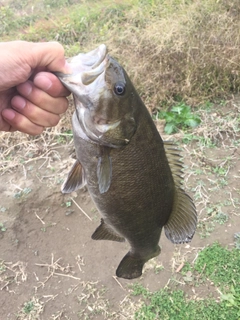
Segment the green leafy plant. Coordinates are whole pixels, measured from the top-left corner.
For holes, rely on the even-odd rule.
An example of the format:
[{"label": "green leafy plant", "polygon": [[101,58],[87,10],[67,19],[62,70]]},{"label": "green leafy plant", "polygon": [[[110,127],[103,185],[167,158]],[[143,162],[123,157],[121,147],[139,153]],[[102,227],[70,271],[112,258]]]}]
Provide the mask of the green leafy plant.
[{"label": "green leafy plant", "polygon": [[7,230],[3,223],[0,223],[0,231],[5,232]]},{"label": "green leafy plant", "polygon": [[240,280],[239,276],[240,272],[240,257],[239,250],[235,249],[229,250],[223,247],[217,242],[212,245],[203,249],[199,254],[194,267],[195,270],[208,278],[212,281],[217,285],[222,284],[230,285],[233,283],[240,285]]},{"label": "green leafy plant", "polygon": [[240,268],[240,259],[239,250],[235,249],[231,250],[224,248],[218,243],[215,243],[210,246],[205,248],[198,254],[198,258],[193,266],[187,262],[181,272],[183,280],[193,282],[197,279],[201,278],[201,283],[208,279],[212,281],[216,286],[220,286],[222,293],[218,288],[214,288],[220,293],[221,298],[220,302],[211,297],[199,300],[192,299],[181,290],[176,290],[168,288],[161,289],[155,292],[151,292],[141,285],[136,283],[132,287],[133,291],[132,294],[142,296],[143,302],[142,306],[135,314],[135,320],[153,320],[157,319],[172,320],[200,320],[204,319],[219,320],[240,320],[240,282],[239,278]]},{"label": "green leafy plant", "polygon": [[235,246],[237,249],[240,249],[240,232],[238,232],[234,234]]},{"label": "green leafy plant", "polygon": [[148,297],[145,304],[135,313],[135,320],[153,320],[157,319],[172,320],[200,320],[204,319],[219,320],[219,319],[226,320],[230,319],[235,320],[239,320],[239,307],[236,305],[238,297],[236,296],[226,296],[225,300],[223,296],[221,303],[217,302],[212,298],[201,300],[189,300],[187,295],[181,290],[176,290],[172,291],[169,289],[162,289],[154,293],[148,292]]},{"label": "green leafy plant", "polygon": [[193,128],[197,126],[201,123],[201,120],[198,115],[194,115],[191,111],[191,107],[183,103],[180,103],[173,107],[172,107],[170,111],[161,111],[157,114],[156,118],[165,119],[166,123],[164,130],[167,134],[171,134],[177,132],[179,128],[184,130],[188,128]]}]

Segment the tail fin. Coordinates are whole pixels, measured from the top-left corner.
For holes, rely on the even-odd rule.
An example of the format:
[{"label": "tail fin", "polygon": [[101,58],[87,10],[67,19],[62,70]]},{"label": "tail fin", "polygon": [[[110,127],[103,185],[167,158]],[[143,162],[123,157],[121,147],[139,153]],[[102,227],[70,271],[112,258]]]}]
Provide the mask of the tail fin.
[{"label": "tail fin", "polygon": [[132,256],[130,252],[128,252],[124,257],[120,263],[116,271],[116,275],[121,278],[130,279],[132,279],[140,277],[142,274],[142,269],[146,261],[146,260],[135,258]]},{"label": "tail fin", "polygon": [[122,260],[119,265],[116,271],[116,275],[121,278],[130,279],[139,278],[142,274],[142,270],[145,263],[149,260],[159,255],[161,251],[159,246],[157,245],[155,249],[156,250],[151,250],[151,253],[144,256],[145,257],[135,256],[130,252],[127,253]]}]

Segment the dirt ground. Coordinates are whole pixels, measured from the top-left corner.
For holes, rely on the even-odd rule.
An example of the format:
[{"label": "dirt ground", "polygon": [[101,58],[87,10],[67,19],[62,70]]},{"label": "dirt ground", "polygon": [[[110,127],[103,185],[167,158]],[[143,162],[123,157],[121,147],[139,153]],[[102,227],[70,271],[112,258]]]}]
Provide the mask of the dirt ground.
[{"label": "dirt ground", "polygon": [[[190,144],[181,143],[186,169],[186,187],[195,200],[199,216],[199,227],[191,244],[176,246],[170,243],[163,233],[160,243],[162,250],[160,255],[146,264],[143,276],[139,279],[130,281],[116,278],[115,271],[119,263],[128,250],[128,244],[108,241],[93,241],[91,235],[99,224],[100,218],[86,189],[67,195],[61,195],[60,186],[74,161],[71,155],[73,147],[72,142],[66,145],[58,144],[49,148],[47,156],[34,154],[27,160],[23,149],[15,152],[14,156],[26,159],[13,168],[1,171],[0,183],[0,319],[10,320],[21,319],[72,319],[133,319],[135,310],[141,302],[131,296],[130,284],[138,282],[153,291],[162,288],[174,280],[176,285],[195,296],[205,296],[212,291],[211,286],[195,288],[185,282],[177,273],[186,260],[192,263],[200,249],[216,241],[233,248],[234,242],[234,233],[239,232],[240,178],[240,136],[236,129],[236,120],[239,115],[239,106],[234,104],[226,106],[225,111],[208,113],[204,111],[202,125],[192,135],[215,141],[214,147],[202,144],[193,139]],[[182,132],[173,138],[179,141],[183,136]],[[230,106],[232,123],[227,117]]]}]

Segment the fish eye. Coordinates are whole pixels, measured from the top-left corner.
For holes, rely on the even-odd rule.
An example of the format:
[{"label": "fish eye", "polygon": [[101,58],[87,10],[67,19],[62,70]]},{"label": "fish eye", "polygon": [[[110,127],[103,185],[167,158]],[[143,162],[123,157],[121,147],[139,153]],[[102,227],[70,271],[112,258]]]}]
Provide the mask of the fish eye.
[{"label": "fish eye", "polygon": [[119,82],[115,84],[114,89],[115,94],[119,95],[123,95],[125,92],[125,84],[121,82]]}]

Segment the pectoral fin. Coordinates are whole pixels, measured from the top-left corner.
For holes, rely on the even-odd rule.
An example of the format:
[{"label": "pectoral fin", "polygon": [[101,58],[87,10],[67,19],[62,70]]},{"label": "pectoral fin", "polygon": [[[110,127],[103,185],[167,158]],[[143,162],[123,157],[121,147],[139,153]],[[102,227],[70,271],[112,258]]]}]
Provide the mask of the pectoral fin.
[{"label": "pectoral fin", "polygon": [[168,221],[164,228],[166,236],[171,242],[176,243],[185,243],[190,242],[195,232],[197,224],[197,215],[195,206],[191,198],[185,192],[185,191],[180,188],[176,188],[175,191],[173,209]]},{"label": "pectoral fin", "polygon": [[110,154],[109,156],[110,149],[106,147],[101,147],[101,153],[99,157],[97,168],[97,173],[99,189],[100,193],[102,194],[108,191],[109,188],[111,184],[112,174],[112,164]]},{"label": "pectoral fin", "polygon": [[67,178],[63,184],[61,188],[62,193],[70,193],[78,189],[83,188],[86,184],[86,180],[84,175],[84,171],[82,167],[82,166],[78,160],[77,159],[70,171]]},{"label": "pectoral fin", "polygon": [[101,219],[101,223],[99,227],[96,229],[92,236],[92,239],[97,240],[110,240],[114,241],[123,242],[125,241],[125,239],[116,233],[109,225],[105,223],[103,219]]}]

